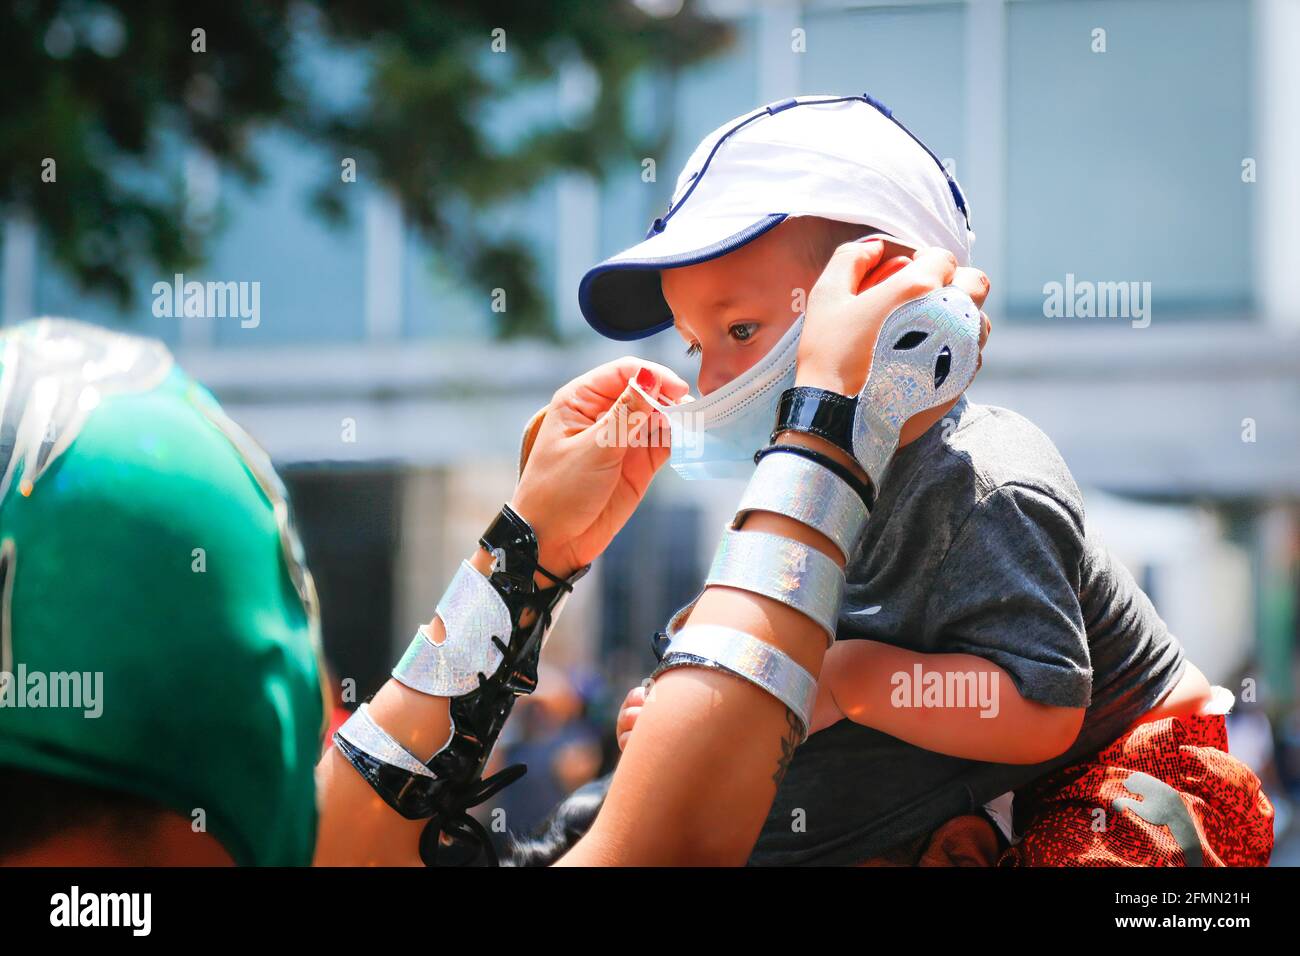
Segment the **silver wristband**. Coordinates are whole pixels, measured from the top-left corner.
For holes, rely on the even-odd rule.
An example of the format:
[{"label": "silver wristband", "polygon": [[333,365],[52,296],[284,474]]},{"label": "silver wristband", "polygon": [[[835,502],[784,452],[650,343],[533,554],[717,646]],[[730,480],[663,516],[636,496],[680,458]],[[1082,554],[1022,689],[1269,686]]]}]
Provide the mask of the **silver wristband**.
[{"label": "silver wristband", "polygon": [[679,666],[697,666],[724,670],[754,684],[782,702],[800,720],[802,740],[807,738],[817,694],[817,682],[810,673],[781,650],[742,631],[717,625],[692,625],[681,630],[673,639],[655,675]]},{"label": "silver wristband", "polygon": [[746,515],[754,511],[768,511],[788,517],[816,530],[834,542],[848,564],[865,528],[869,515],[865,503],[849,485],[831,471],[814,461],[791,454],[770,454],[760,461],[741,498],[731,527],[738,530]]},{"label": "silver wristband", "polygon": [[829,644],[834,642],[838,616],[845,588],[845,572],[830,558],[814,547],[778,535],[753,531],[736,531],[729,528],[724,531],[705,586],[727,586],[766,596],[803,613],[826,631]]},{"label": "silver wristband", "polygon": [[444,622],[445,638],[441,644],[432,643],[425,625],[419,628],[407,650],[392,672],[394,678],[412,689],[432,696],[459,697],[479,687],[479,675],[492,676],[504,657],[493,637],[506,644],[512,635],[512,621],[507,605],[488,580],[464,560],[436,607],[437,616]]},{"label": "silver wristband", "polygon": [[[436,779],[436,775],[418,758],[407,750],[376,723],[369,713],[368,704],[362,703],[354,713],[335,732],[355,748],[380,761],[397,767],[419,776]],[[446,747],[446,742],[429,759]],[[449,734],[447,743],[452,738]]]},{"label": "silver wristband", "polygon": [[857,400],[852,437],[853,453],[877,490],[881,488],[883,475],[898,445],[901,428],[911,416],[959,397],[972,381],[979,365],[980,310],[966,293],[954,287],[944,287],[901,306],[887,317],[877,338],[871,369]]}]

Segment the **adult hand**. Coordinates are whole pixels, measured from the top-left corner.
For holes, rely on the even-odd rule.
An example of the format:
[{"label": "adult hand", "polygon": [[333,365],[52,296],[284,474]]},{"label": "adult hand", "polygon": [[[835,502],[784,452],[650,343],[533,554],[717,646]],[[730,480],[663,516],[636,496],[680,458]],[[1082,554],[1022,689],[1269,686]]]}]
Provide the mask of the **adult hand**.
[{"label": "adult hand", "polygon": [[555,392],[533,441],[510,505],[531,524],[539,539],[539,562],[550,572],[566,576],[593,561],[606,547],[636,509],[655,474],[671,454],[667,421],[631,386],[634,380],[659,402],[675,403],[690,391],[688,385],[667,367],[630,356],[603,365],[573,380]]}]

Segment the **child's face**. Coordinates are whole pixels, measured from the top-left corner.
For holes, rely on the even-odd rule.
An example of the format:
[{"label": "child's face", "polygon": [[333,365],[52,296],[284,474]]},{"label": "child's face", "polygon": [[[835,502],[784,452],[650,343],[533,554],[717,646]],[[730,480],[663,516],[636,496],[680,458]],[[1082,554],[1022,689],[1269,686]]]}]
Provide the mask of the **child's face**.
[{"label": "child's face", "polygon": [[696,265],[661,271],[661,289],[674,315],[675,329],[688,346],[688,353],[700,356],[697,387],[701,397],[736,378],[767,354],[797,319],[820,272],[792,244],[782,225],[727,255]]}]

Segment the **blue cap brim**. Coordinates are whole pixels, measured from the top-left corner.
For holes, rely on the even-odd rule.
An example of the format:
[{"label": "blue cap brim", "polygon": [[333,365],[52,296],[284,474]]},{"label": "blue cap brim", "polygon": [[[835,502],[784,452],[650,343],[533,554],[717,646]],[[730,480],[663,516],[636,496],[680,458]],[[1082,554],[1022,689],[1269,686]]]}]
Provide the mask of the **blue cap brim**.
[{"label": "blue cap brim", "polygon": [[660,288],[659,270],[693,265],[725,255],[756,239],[786,219],[786,213],[764,215],[753,223],[718,240],[692,249],[662,254],[637,255],[638,250],[644,249],[647,253],[657,252],[671,230],[674,238],[690,231],[675,221],[669,224],[668,230],[654,235],[641,244],[595,266],[586,273],[580,283],[578,293],[579,306],[588,324],[603,336],[620,341],[630,341],[647,337],[672,326],[673,316]]}]

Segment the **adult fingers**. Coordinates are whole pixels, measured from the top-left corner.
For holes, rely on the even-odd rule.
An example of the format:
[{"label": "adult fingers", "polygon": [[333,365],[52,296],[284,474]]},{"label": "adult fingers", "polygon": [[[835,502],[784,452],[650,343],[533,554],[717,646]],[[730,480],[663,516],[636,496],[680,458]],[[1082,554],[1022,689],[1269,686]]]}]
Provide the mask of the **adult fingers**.
[{"label": "adult fingers", "polygon": [[557,397],[580,393],[602,399],[612,403],[621,396],[629,382],[641,375],[643,380],[658,385],[659,394],[673,403],[689,392],[689,385],[674,372],[666,366],[634,356],[625,356],[601,365],[573,379],[557,392]]},{"label": "adult fingers", "polygon": [[648,443],[650,429],[660,414],[646,397],[657,400],[659,396],[659,389],[652,373],[643,368],[635,378],[627,383],[623,391],[613,403],[590,427],[606,436],[601,443],[607,447],[618,447],[623,449],[645,447]]}]

